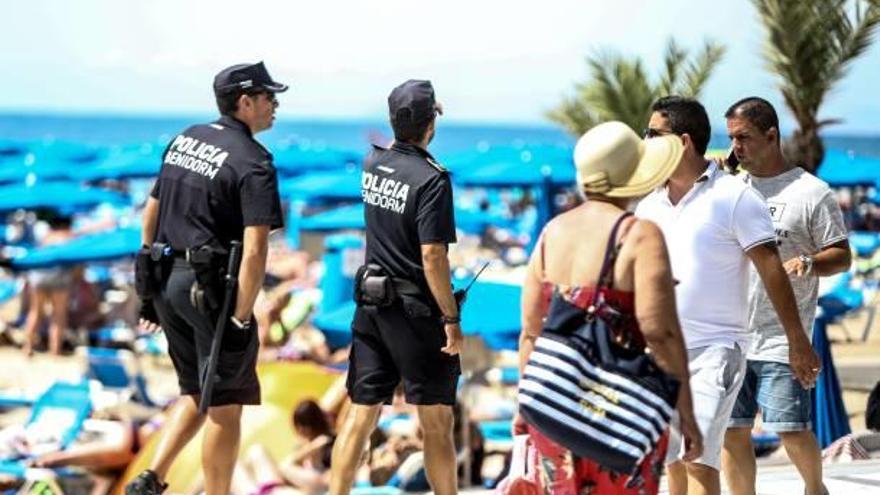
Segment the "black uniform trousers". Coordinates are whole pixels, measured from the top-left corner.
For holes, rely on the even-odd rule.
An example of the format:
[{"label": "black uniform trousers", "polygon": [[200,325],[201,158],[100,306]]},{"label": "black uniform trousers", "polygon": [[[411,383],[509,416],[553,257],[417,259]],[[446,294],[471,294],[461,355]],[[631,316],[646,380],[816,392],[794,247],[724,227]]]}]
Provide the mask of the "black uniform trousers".
[{"label": "black uniform trousers", "polygon": [[[182,395],[199,395],[202,387],[201,378],[209,357],[216,319],[198,310],[191,302],[190,293],[196,274],[184,259],[176,258],[168,278],[155,302],[161,325],[169,343],[169,353],[176,371]],[[255,370],[259,346],[257,329],[255,324],[248,330],[226,328],[216,369],[217,380],[214,384],[210,407],[235,404],[255,405],[260,403],[260,384]],[[229,331],[248,331],[250,336],[229,336]]]},{"label": "black uniform trousers", "polygon": [[443,353],[440,349],[446,345],[446,337],[443,324],[435,314],[424,316],[425,305],[420,301],[407,297],[395,301],[392,305],[382,308],[363,306],[357,308],[352,324],[353,339],[349,362],[347,385],[351,399],[355,404],[370,405],[390,403],[395,389],[402,379],[406,403],[418,405],[454,405],[458,378],[461,372],[459,357]]}]

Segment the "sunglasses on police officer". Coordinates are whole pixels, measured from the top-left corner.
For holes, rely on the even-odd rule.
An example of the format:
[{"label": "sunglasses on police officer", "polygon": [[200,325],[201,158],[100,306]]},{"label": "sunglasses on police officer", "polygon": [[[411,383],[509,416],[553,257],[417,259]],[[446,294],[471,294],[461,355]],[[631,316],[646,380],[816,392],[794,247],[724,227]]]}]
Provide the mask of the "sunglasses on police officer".
[{"label": "sunglasses on police officer", "polygon": [[245,93],[246,96],[254,98],[258,98],[261,95],[265,95],[266,99],[271,103],[277,103],[277,98],[274,92],[262,90],[258,91]]}]

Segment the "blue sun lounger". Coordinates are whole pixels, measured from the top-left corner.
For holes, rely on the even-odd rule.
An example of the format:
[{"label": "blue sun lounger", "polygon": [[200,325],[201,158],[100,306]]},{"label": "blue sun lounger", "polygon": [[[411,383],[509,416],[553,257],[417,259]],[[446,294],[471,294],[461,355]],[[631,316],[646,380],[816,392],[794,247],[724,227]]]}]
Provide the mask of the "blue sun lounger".
[{"label": "blue sun lounger", "polygon": [[[76,438],[82,429],[84,422],[91,413],[92,405],[90,400],[88,383],[84,381],[79,383],[55,382],[34,403],[27,425],[29,427],[47,427],[56,428],[62,431],[59,441],[59,447],[63,449],[70,445]],[[22,459],[0,460],[0,473],[20,478],[24,476],[27,469],[26,463],[27,457]]]},{"label": "blue sun lounger", "polygon": [[4,303],[20,294],[23,286],[20,280],[14,279],[0,279],[0,303]]},{"label": "blue sun lounger", "polygon": [[153,401],[147,391],[146,380],[141,370],[135,354],[129,350],[91,347],[86,349],[87,362],[88,366],[87,373],[88,378],[97,380],[104,388],[128,394],[134,400],[142,404],[152,407],[160,407],[157,403]]}]

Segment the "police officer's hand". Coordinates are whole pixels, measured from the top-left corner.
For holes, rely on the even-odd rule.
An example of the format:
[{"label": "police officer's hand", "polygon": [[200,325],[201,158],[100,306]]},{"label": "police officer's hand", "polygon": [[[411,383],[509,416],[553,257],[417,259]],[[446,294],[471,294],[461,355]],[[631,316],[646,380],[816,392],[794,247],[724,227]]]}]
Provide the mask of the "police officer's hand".
[{"label": "police officer's hand", "polygon": [[159,323],[159,318],[151,299],[141,300],[141,305],[139,317],[139,330],[143,333],[155,333],[161,330]]},{"label": "police officer's hand", "polygon": [[141,318],[139,321],[138,329],[140,333],[151,334],[156,333],[162,330],[160,324]]},{"label": "police officer's hand", "polygon": [[444,328],[446,335],[446,346],[440,349],[441,351],[450,355],[458,355],[463,349],[464,341],[460,325],[459,323],[445,323]]}]

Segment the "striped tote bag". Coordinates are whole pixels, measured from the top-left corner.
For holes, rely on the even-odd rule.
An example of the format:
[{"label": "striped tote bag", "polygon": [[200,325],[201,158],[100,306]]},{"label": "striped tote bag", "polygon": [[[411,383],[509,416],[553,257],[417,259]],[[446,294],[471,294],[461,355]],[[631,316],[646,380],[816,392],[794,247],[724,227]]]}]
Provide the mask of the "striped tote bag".
[{"label": "striped tote bag", "polygon": [[613,267],[617,249],[613,244],[616,234],[617,225],[612,233],[593,303],[588,311],[572,304],[557,293],[552,298],[542,335],[537,340],[519,384],[518,397],[520,412],[525,421],[556,443],[571,450],[574,455],[591,460],[615,472],[628,475],[635,471],[643,459],[655,449],[667,427],[677,399],[678,381],[660,369],[644,349],[625,347],[615,342],[612,329],[624,316],[602,300],[599,288],[608,284],[607,274]]}]

